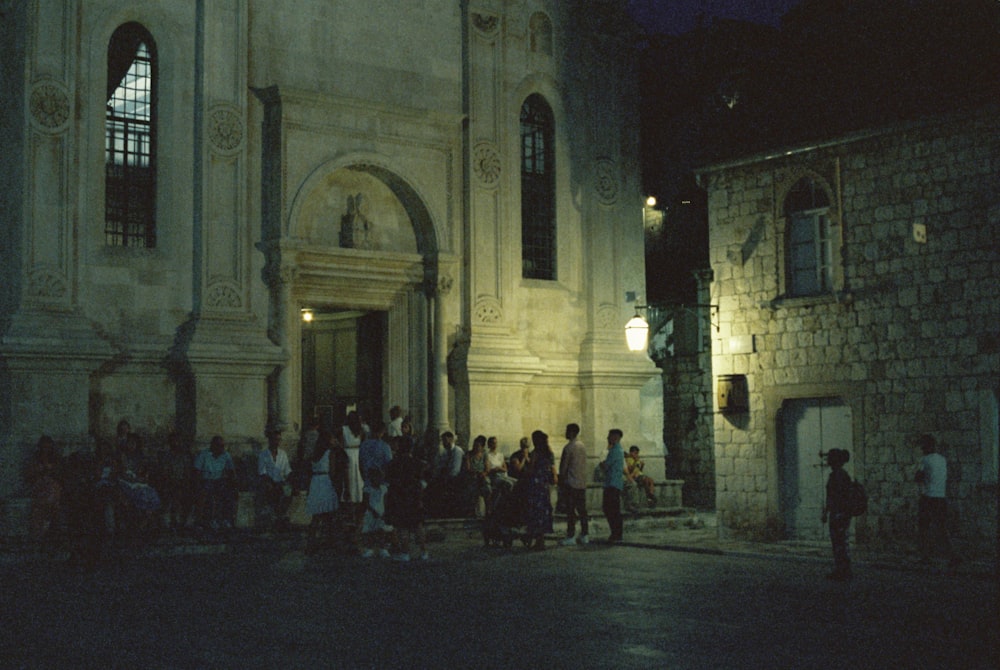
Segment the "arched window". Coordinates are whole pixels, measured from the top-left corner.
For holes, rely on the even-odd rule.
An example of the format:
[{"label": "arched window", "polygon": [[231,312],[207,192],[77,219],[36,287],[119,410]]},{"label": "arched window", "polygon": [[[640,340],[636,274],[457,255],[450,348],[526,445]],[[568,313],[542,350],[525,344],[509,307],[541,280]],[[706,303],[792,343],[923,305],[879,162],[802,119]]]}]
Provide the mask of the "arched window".
[{"label": "arched window", "polygon": [[835,275],[834,260],[834,242],[829,213],[830,203],[826,193],[816,181],[808,177],[800,180],[790,189],[784,204],[786,222],[786,258],[785,262],[787,287],[789,297],[816,295],[833,292]]},{"label": "arched window", "polygon": [[155,43],[147,30],[137,23],[128,23],[119,27],[112,36],[108,47],[106,105],[105,240],[111,246],[152,248],[156,245],[155,199],[156,185],[156,98],[157,64]]},{"label": "arched window", "polygon": [[521,206],[522,228],[522,274],[523,278],[552,280],[556,278],[555,180],[554,149],[554,118],[550,107],[540,95],[534,94],[525,99],[520,114],[521,142]]},{"label": "arched window", "polygon": [[542,13],[535,13],[530,19],[529,23],[530,39],[530,51],[547,55],[552,55],[552,24],[548,17]]}]

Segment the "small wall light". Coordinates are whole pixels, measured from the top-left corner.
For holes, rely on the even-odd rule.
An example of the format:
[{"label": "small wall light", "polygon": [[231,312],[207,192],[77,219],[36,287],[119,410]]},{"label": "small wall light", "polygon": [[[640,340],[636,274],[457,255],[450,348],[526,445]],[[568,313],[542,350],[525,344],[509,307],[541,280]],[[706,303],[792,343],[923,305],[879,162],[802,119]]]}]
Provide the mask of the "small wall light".
[{"label": "small wall light", "polygon": [[312,321],[314,317],[313,310],[304,307],[301,311],[301,317],[304,322],[308,323]]}]

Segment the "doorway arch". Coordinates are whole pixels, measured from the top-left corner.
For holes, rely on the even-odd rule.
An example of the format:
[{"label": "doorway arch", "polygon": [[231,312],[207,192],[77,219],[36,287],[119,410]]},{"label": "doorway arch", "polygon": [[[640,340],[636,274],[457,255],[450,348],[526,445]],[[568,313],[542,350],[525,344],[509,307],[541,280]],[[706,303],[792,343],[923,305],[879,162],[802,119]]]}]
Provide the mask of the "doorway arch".
[{"label": "doorway arch", "polygon": [[[280,264],[280,280],[272,290],[272,311],[282,332],[280,339],[288,354],[286,366],[276,372],[268,420],[298,430],[302,418],[338,396],[352,406],[361,398],[376,420],[394,403],[410,411],[417,428],[439,422],[443,406],[436,341],[441,335],[434,316],[439,307],[436,291],[438,272],[438,238],[432,217],[424,201],[409,181],[380,163],[367,159],[321,165],[303,182],[293,201],[286,230],[275,251]],[[367,397],[355,387],[349,394],[322,387],[323,397],[311,397],[303,385],[316,382],[316,369],[304,374],[304,366],[315,364],[316,349],[307,341],[321,326],[302,321],[303,309],[322,315],[337,315],[342,328],[344,316],[357,319],[356,336],[365,345],[366,357],[380,357],[376,365],[357,366],[360,375],[377,369],[378,380],[365,379],[364,389],[378,389],[375,397]]]}]

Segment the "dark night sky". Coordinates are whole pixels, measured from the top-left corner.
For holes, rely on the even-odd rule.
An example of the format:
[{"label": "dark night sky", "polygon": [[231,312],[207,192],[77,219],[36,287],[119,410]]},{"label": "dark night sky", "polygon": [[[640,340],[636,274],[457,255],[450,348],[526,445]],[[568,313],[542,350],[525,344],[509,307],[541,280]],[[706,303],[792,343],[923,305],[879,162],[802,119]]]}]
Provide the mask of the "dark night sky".
[{"label": "dark night sky", "polygon": [[707,23],[713,17],[744,20],[768,25],[777,26],[782,15],[790,9],[801,2],[801,0],[629,0],[629,9],[634,19],[650,33],[681,34],[689,31],[697,27],[699,14],[703,15]]}]

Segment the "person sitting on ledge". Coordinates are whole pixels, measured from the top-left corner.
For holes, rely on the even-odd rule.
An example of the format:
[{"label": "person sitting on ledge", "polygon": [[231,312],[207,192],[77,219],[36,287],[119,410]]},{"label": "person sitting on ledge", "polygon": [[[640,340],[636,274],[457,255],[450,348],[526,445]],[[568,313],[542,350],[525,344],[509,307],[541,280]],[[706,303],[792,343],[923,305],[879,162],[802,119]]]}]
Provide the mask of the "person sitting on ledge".
[{"label": "person sitting on ledge", "polygon": [[626,455],[625,460],[627,475],[627,484],[633,483],[639,486],[645,494],[647,502],[651,508],[656,505],[656,487],[654,479],[648,476],[643,473],[644,463],[640,456],[640,448],[636,445],[632,445],[629,449],[629,453]]}]

